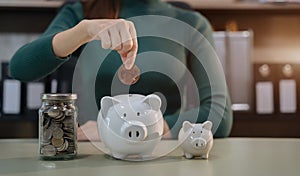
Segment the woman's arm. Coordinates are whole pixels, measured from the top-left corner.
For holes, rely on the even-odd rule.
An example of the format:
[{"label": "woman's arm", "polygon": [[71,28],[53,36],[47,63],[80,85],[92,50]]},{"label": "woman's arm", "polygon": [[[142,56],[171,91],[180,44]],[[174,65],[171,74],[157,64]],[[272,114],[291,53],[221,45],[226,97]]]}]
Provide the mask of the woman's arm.
[{"label": "woman's arm", "polygon": [[[81,5],[76,3],[72,5],[69,4],[63,7],[62,8],[43,34],[39,38],[34,41],[23,46],[15,53],[10,62],[10,72],[12,77],[19,80],[24,81],[31,81],[35,80],[40,79],[51,73],[56,70],[59,66],[68,60],[68,58],[63,58],[57,57],[53,50],[52,42],[54,35],[62,31],[67,30],[73,27],[83,18],[83,14]],[[69,41],[63,41],[63,43],[67,43]]]},{"label": "woman's arm", "polygon": [[22,81],[32,81],[43,77],[56,70],[63,63],[68,60],[68,56],[70,55],[81,46],[92,40],[101,40],[102,46],[103,48],[108,49],[117,50],[121,56],[123,62],[126,68],[130,69],[133,66],[137,51],[137,41],[135,28],[132,22],[120,19],[106,19],[84,20],[82,15],[83,13],[80,3],[76,3],[73,5],[67,5],[61,10],[43,35],[38,39],[20,48],[15,54],[11,60],[10,65],[11,76]]},{"label": "woman's arm", "polygon": [[121,56],[122,60],[127,68],[129,69],[133,66],[137,51],[137,40],[135,28],[132,22],[121,19],[96,19],[92,20],[83,20],[78,24],[72,28],[59,33],[54,36],[52,43],[54,52],[56,56],[61,57],[65,57],[71,54],[82,45],[92,40],[100,40],[104,49],[109,49],[116,50]]}]

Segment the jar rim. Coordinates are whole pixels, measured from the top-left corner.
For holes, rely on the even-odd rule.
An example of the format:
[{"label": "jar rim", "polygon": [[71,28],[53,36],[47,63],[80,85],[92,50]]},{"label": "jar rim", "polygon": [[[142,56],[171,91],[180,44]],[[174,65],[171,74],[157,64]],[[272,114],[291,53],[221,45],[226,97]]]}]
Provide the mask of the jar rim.
[{"label": "jar rim", "polygon": [[71,93],[42,93],[41,95],[41,99],[44,100],[76,100],[77,98],[77,94]]}]

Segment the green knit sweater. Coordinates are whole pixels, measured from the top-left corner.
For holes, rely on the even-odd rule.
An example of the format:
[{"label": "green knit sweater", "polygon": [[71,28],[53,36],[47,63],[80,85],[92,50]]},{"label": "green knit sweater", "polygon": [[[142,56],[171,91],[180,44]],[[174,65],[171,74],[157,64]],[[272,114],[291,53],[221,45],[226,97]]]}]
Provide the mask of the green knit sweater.
[{"label": "green knit sweater", "polygon": [[[155,92],[159,92],[166,107],[164,117],[172,130],[172,134],[176,137],[183,120],[191,120],[192,114],[199,111],[197,118],[197,122],[202,122],[208,119],[209,114],[218,121],[214,127],[215,137],[225,137],[229,135],[232,124],[232,113],[230,109],[230,99],[226,89],[222,88],[224,83],[224,76],[219,68],[216,64],[217,57],[211,57],[212,54],[204,54],[200,57],[196,57],[192,54],[189,58],[188,50],[179,43],[163,37],[149,36],[143,36],[138,38],[139,49],[136,63],[140,68],[142,73],[145,65],[150,65],[161,71],[149,71],[142,74],[139,81],[135,84],[129,87],[117,83],[121,90],[129,89],[130,93],[137,93],[147,95]],[[46,31],[36,40],[21,47],[15,54],[11,60],[10,65],[10,72],[13,78],[26,82],[40,79],[52,73],[63,64],[73,59],[73,57],[62,59],[55,56],[52,49],[52,39],[55,34],[70,28],[77,24],[84,18],[82,5],[79,1],[73,4],[67,4],[61,8],[59,12]],[[180,9],[172,6],[159,0],[122,0],[120,12],[120,18],[132,20],[135,24],[139,37],[140,31],[147,34],[147,30],[156,30],[162,28],[167,29],[169,33],[191,43],[198,43],[193,41],[192,35],[173,26],[166,26],[166,23],[160,24],[160,22],[153,24],[145,20],[141,15],[160,15],[177,19],[189,25],[201,33],[213,47],[212,31],[209,22],[197,12]],[[104,60],[98,71],[95,86],[95,101],[99,103],[102,96],[111,95],[111,87],[115,74],[122,63],[119,55],[115,51],[111,51]],[[190,101],[185,95],[179,95],[182,93],[177,84],[186,85],[185,71],[179,66],[163,60],[171,57],[185,65],[189,64],[189,68],[196,83],[199,96],[201,106],[197,106],[188,110],[184,109],[185,113],[178,113],[180,108]],[[79,117],[80,122],[92,119],[96,119],[96,117]],[[205,66],[199,62],[199,58],[205,60],[207,64]],[[209,75],[213,75],[213,79],[209,80]],[[215,91],[215,95],[212,94],[213,87]],[[129,93],[121,91],[117,93]],[[178,114],[181,118],[178,122]],[[156,62],[157,58],[161,63]],[[225,108],[221,105],[225,103]],[[214,120],[210,119],[214,124]]]}]

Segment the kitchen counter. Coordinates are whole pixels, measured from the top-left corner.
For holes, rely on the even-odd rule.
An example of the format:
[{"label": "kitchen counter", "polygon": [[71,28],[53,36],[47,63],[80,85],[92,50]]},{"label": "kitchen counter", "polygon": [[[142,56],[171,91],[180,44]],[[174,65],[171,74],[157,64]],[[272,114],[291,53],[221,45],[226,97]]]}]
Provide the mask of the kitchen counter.
[{"label": "kitchen counter", "polygon": [[[102,143],[79,142],[78,147],[78,155],[75,160],[63,161],[42,161],[38,159],[38,141],[35,139],[4,139],[0,140],[0,176],[4,175],[15,176],[20,175],[24,176],[43,175],[41,176],[53,175],[57,176],[62,175],[68,175],[72,176],[79,175],[101,175],[106,176],[115,175],[129,176],[136,175],[150,176],[169,175],[175,176],[178,175],[191,176],[195,175],[212,176],[251,176],[256,175],[271,176],[295,176],[300,174],[300,154],[299,150],[300,146],[300,139],[286,138],[228,138],[224,139],[215,139],[212,151],[208,160],[196,159],[188,160],[182,157],[181,149],[177,148],[166,156],[150,161],[137,162],[116,160],[101,152],[96,146]],[[176,144],[176,141],[170,140],[165,140],[159,145],[162,147],[168,147]]]}]

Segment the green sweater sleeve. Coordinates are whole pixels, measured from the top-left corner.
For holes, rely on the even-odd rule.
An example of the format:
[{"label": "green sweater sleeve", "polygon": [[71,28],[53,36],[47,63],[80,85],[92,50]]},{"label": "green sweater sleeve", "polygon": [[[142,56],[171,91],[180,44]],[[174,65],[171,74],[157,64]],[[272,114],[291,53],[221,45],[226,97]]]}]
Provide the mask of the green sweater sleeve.
[{"label": "green sweater sleeve", "polygon": [[45,32],[36,40],[23,46],[15,53],[10,62],[10,73],[12,77],[21,81],[27,82],[37,80],[42,78],[46,76],[54,71],[62,64],[68,60],[68,58],[60,58],[56,57],[53,51],[52,46],[52,40],[55,34],[68,29],[76,25],[83,17],[82,7],[80,3],[73,4],[67,4],[61,8],[58,14],[53,20]]},{"label": "green sweater sleeve", "polygon": [[214,125],[213,127],[214,137],[227,137],[231,131],[232,121],[231,102],[227,90],[226,82],[223,71],[214,50],[214,43],[212,35],[212,31],[209,21],[199,14],[195,14],[197,18],[195,28],[205,37],[201,41],[197,40],[192,40],[196,38],[191,35],[191,40],[194,50],[197,50],[200,56],[191,55],[190,65],[190,69],[196,84],[199,96],[200,106],[199,105],[194,106],[195,108],[184,111],[181,113],[164,116],[171,129],[172,136],[176,138],[183,122],[183,121],[188,120],[192,122],[201,123],[207,120],[212,121]]}]

